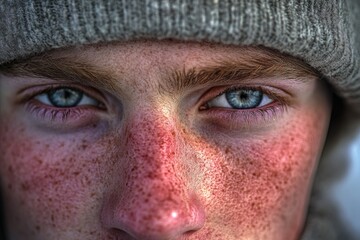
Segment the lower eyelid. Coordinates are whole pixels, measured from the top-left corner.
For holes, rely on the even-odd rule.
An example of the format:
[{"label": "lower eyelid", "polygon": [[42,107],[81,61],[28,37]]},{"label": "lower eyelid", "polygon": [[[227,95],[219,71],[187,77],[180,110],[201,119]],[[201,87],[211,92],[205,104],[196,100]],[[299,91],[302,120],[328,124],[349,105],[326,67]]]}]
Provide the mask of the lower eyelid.
[{"label": "lower eyelid", "polygon": [[47,106],[34,99],[25,104],[25,111],[32,115],[29,119],[35,124],[43,128],[60,129],[58,128],[75,129],[81,127],[88,126],[100,120],[100,115],[96,113],[98,110],[91,106],[83,106],[72,108],[58,108]]},{"label": "lower eyelid", "polygon": [[203,124],[211,123],[211,125],[220,127],[224,129],[232,130],[248,128],[261,128],[266,126],[269,124],[277,122],[288,108],[288,106],[279,102],[275,102],[262,107],[250,109],[240,109],[218,108],[212,108],[205,110],[198,111],[202,117]]}]

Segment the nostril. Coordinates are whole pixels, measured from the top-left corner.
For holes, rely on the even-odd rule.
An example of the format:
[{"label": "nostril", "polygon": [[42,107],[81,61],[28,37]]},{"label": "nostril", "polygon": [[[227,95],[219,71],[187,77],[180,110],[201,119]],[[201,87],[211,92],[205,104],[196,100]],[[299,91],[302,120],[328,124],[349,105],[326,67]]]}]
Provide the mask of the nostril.
[{"label": "nostril", "polygon": [[112,236],[115,236],[108,239],[119,240],[137,240],[135,239],[126,232],[122,230],[114,228],[110,230]]},{"label": "nostril", "polygon": [[203,227],[204,223],[203,218],[191,214],[186,215],[184,212],[172,211],[167,214],[160,215],[160,213],[153,213],[157,218],[143,215],[142,218],[135,222],[127,221],[129,222],[123,222],[122,229],[125,232],[134,239],[146,239],[150,240],[152,239],[156,240],[167,239],[175,239],[193,234]]},{"label": "nostril", "polygon": [[187,237],[192,235],[196,233],[199,229],[195,229],[197,230],[190,230],[184,233],[184,237]]},{"label": "nostril", "polygon": [[187,204],[181,204],[173,206],[179,209],[170,209],[166,207],[157,205],[150,209],[148,204],[146,208],[136,205],[129,206],[126,209],[122,203],[120,208],[113,208],[107,210],[111,211],[104,215],[104,224],[112,233],[120,239],[139,240],[145,239],[148,240],[168,240],[191,236],[198,231],[204,226],[205,220],[205,215],[203,207],[197,203],[190,204],[187,201]]},{"label": "nostril", "polygon": [[176,236],[168,236],[170,237],[162,236],[163,237],[156,236],[152,237],[148,235],[144,236],[135,236],[131,235],[125,231],[117,229],[114,229],[116,228],[110,230],[112,236],[115,236],[108,239],[121,240],[138,240],[142,239],[151,240],[162,240],[160,239],[169,240],[174,240],[180,238],[185,238],[189,237],[197,232],[199,230],[190,230],[180,235]]}]

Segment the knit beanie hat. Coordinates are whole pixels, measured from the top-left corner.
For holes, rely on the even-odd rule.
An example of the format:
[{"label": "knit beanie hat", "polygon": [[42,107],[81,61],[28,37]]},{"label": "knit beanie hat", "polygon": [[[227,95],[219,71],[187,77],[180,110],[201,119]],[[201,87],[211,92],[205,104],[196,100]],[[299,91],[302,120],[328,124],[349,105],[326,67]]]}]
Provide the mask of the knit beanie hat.
[{"label": "knit beanie hat", "polygon": [[335,92],[352,105],[354,110],[360,111],[360,54],[360,21],[359,0],[169,0],[65,0],[61,1],[49,0],[2,0],[0,4],[0,65],[16,59],[25,58],[52,49],[108,41],[124,41],[134,39],[171,39],[201,41],[239,45],[260,45],[278,50],[302,59],[320,72],[334,88]]}]

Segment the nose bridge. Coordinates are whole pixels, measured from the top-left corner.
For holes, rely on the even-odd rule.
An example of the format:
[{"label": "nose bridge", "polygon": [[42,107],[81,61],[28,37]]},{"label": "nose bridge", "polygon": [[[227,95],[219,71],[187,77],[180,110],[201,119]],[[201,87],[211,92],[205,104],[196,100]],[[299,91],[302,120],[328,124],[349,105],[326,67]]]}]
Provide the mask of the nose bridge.
[{"label": "nose bridge", "polygon": [[140,167],[137,172],[137,174],[133,174],[133,177],[137,177],[148,178],[154,180],[160,179],[164,180],[167,179],[174,169],[180,162],[176,160],[177,154],[176,149],[179,142],[176,138],[174,122],[173,122],[165,116],[161,116],[153,114],[150,115],[146,114],[145,116],[141,115],[135,116],[127,131],[127,139],[125,148],[127,149],[127,157],[130,165],[132,165],[136,170],[138,165]]},{"label": "nose bridge", "polygon": [[125,188],[117,207],[118,220],[120,221],[121,229],[137,239],[162,239],[162,237],[168,239],[184,232],[196,230],[203,224],[202,220],[204,215],[197,199],[190,189],[189,184],[185,175],[185,166],[177,149],[181,149],[181,141],[177,140],[175,123],[170,119],[165,116],[152,115],[143,114],[145,115],[136,115],[132,120],[126,133],[127,137],[125,145],[126,151],[126,160],[128,167],[125,180]]},{"label": "nose bridge", "polygon": [[138,198],[149,203],[155,208],[157,204],[163,208],[169,205],[173,205],[186,195],[186,180],[183,175],[184,170],[184,166],[176,149],[180,143],[176,138],[174,123],[166,117],[153,114],[150,116],[136,116],[132,122],[132,126],[128,129],[127,154],[127,160],[131,170],[127,178],[127,185],[133,192],[138,191]]}]

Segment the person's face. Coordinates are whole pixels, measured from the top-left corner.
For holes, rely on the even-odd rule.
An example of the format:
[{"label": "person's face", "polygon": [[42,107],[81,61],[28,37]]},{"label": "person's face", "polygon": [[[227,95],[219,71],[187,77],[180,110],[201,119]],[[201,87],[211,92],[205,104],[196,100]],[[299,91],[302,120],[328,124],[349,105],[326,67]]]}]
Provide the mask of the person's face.
[{"label": "person's face", "polygon": [[[47,78],[5,75],[1,76],[0,153],[0,181],[4,203],[6,230],[9,239],[259,239],[289,240],[298,238],[303,225],[312,178],[328,126],[331,104],[326,88],[317,78],[286,57],[274,59],[262,50],[209,44],[143,41],[130,43],[77,48],[55,52],[43,62],[28,68],[37,73],[44,71]],[[50,58],[55,58],[55,62],[46,62]]]}]

